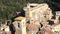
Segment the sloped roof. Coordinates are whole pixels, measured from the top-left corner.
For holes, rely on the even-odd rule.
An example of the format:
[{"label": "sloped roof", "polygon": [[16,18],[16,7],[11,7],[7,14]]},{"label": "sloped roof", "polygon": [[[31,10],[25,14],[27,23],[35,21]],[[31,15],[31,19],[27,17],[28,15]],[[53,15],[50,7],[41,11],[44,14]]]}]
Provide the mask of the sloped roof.
[{"label": "sloped roof", "polygon": [[25,17],[20,16],[14,19],[15,20],[21,20],[25,18]]}]

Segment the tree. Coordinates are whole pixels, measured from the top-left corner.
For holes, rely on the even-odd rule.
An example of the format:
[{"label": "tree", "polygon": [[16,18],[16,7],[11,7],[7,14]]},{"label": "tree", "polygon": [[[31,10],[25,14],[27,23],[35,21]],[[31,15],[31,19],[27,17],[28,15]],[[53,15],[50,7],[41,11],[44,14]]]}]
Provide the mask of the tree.
[{"label": "tree", "polygon": [[43,0],[0,0],[0,17],[1,21],[9,20],[10,19],[14,16],[16,16],[16,11],[23,11],[21,9],[25,6],[26,6],[27,3],[43,3],[45,1]]},{"label": "tree", "polygon": [[55,11],[60,11],[60,0],[46,0],[46,1],[49,5],[52,10]]}]

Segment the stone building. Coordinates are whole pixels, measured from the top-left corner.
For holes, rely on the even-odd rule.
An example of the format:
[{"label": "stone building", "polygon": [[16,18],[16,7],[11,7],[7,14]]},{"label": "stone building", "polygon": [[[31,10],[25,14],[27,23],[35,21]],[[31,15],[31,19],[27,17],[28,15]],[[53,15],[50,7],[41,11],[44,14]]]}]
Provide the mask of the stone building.
[{"label": "stone building", "polygon": [[[30,25],[28,26],[29,30],[30,28],[29,26],[31,26],[31,28],[31,29],[36,29],[34,30],[32,34],[35,33],[36,34],[36,32],[37,32],[39,27],[41,26],[40,23],[42,23],[45,27],[48,23],[47,20],[50,20],[52,17],[52,11],[46,3],[39,4],[33,3],[29,3],[28,2],[27,7],[22,8],[25,10],[26,21],[28,21],[29,19],[30,23],[30,24],[34,24],[32,25]],[[33,26],[36,25],[37,25],[37,27],[37,29],[34,28],[36,27],[36,26]]]},{"label": "stone building", "polygon": [[45,18],[49,20],[50,18],[51,20],[52,15],[52,11],[46,3],[40,4],[30,3],[32,4],[27,4],[27,7],[24,7],[24,9],[26,13],[26,16],[29,20],[30,18],[30,22],[33,18],[33,20],[40,20],[40,21]]}]

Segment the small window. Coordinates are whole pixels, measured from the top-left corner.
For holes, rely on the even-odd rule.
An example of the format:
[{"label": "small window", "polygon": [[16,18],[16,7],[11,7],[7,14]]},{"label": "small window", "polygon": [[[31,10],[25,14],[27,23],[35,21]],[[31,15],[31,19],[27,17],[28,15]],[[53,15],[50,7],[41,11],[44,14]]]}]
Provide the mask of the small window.
[{"label": "small window", "polygon": [[54,24],[54,21],[52,21],[48,20],[49,23],[47,24],[52,25]]},{"label": "small window", "polygon": [[47,17],[45,16],[44,16],[45,18]]},{"label": "small window", "polygon": [[52,19],[55,19],[55,16],[52,16]]},{"label": "small window", "polygon": [[36,6],[31,6],[29,7],[34,8]]}]

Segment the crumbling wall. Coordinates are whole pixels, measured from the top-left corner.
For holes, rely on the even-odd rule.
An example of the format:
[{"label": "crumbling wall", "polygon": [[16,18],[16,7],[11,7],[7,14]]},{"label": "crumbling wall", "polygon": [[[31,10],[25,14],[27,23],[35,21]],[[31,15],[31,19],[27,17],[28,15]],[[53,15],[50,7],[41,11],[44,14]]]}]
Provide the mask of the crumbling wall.
[{"label": "crumbling wall", "polygon": [[[45,26],[48,24],[47,20],[50,20],[52,16],[52,11],[46,3],[38,4],[32,3],[30,4],[31,3],[27,4],[27,7],[24,7],[24,8],[26,15],[26,21],[30,20],[28,21],[30,21],[30,25],[27,27],[31,26],[30,30],[31,29],[32,32],[33,30],[34,29],[35,29],[34,32],[38,31],[38,28],[41,27],[40,23],[42,23],[44,27]],[[36,25],[37,27],[37,28],[36,30],[34,25]],[[32,23],[33,25],[31,25]]]},{"label": "crumbling wall", "polygon": [[[50,18],[51,20],[52,15],[52,11],[46,3],[41,4],[37,4],[31,3],[33,4],[27,4],[27,8],[26,6],[24,9],[26,12],[26,17],[27,17],[31,20],[29,21],[34,20],[41,21],[45,19],[49,20]],[[32,6],[32,7],[31,8],[31,6]]]}]

